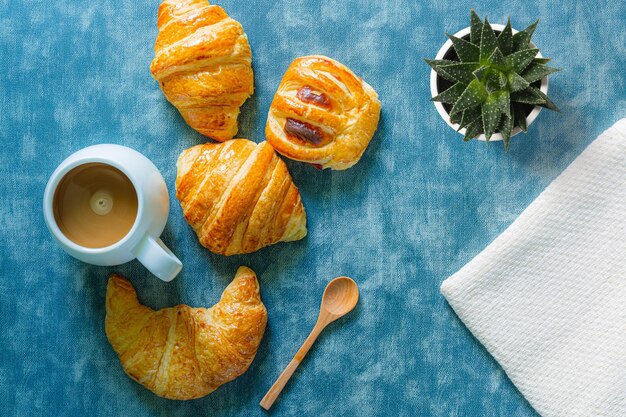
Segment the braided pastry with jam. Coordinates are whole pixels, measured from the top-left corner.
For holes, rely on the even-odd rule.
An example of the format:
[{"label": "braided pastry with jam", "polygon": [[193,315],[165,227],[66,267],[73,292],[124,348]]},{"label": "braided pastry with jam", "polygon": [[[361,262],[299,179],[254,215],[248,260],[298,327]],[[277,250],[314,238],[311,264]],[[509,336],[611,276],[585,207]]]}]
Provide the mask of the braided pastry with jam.
[{"label": "braided pastry with jam", "polygon": [[321,169],[328,168],[339,170],[347,169],[357,163],[374,135],[380,115],[381,104],[374,89],[344,65],[332,59],[319,55],[296,58],[287,70],[271,104],[266,127],[266,136],[269,143],[280,153],[289,158],[313,164]]}]

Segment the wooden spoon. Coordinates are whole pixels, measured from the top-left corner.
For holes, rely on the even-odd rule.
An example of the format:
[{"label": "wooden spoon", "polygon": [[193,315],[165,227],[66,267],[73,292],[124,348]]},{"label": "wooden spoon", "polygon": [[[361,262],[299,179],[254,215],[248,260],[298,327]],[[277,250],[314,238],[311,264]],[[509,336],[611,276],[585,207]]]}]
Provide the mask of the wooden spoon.
[{"label": "wooden spoon", "polygon": [[345,277],[339,277],[334,279],[327,285],[323,294],[318,320],[313,329],[305,341],[292,360],[263,398],[259,404],[265,409],[269,410],[317,338],[327,325],[348,313],[356,306],[359,296],[357,284],[351,278]]}]

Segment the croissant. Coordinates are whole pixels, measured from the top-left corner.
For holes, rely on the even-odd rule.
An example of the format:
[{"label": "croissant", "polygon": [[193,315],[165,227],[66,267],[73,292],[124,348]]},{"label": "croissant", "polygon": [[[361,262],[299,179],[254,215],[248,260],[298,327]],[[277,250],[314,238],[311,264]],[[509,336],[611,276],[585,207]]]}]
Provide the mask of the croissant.
[{"label": "croissant", "polygon": [[220,301],[211,308],[192,308],[184,304],[156,311],[139,303],[134,288],[124,277],[114,274],[109,278],[106,295],[106,316],[105,325],[107,338],[119,357],[124,370],[129,376],[159,396],[171,399],[182,400],[197,398],[207,395],[223,384],[243,374],[253,361],[264,332],[267,320],[266,310],[260,298],[258,282],[254,272],[246,267],[240,267],[233,280],[224,291]]},{"label": "croissant", "polygon": [[166,97],[180,112],[187,124],[200,133],[213,139],[220,141],[231,139],[237,132],[237,119],[240,107],[253,92],[253,73],[251,65],[251,50],[245,33],[240,23],[231,18],[221,7],[209,4],[206,0],[166,0],[159,6],[157,26],[159,30],[154,48],[156,56],[152,62],[150,70]]},{"label": "croissant", "polygon": [[357,163],[371,140],[377,127],[381,106],[376,93],[373,88],[342,64],[332,59],[322,56],[306,56],[294,60],[285,73],[271,105],[266,126],[266,136],[269,143],[280,153],[291,159],[310,163],[321,169],[328,168],[339,170],[347,169]]},{"label": "croissant", "polygon": [[185,218],[195,231],[201,244],[216,254],[226,255],[249,253],[274,243],[298,240],[306,236],[306,216],[299,192],[293,182],[286,166],[266,141],[258,144],[245,139],[235,139],[221,144],[208,144],[198,145],[184,151],[177,161],[176,196],[180,202]]}]

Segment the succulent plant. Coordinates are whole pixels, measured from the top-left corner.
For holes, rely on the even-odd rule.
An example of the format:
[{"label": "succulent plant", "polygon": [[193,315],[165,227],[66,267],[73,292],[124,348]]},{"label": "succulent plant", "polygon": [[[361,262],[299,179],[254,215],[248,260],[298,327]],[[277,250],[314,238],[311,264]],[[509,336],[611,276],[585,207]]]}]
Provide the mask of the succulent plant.
[{"label": "succulent plant", "polygon": [[453,45],[458,60],[425,60],[439,76],[450,82],[451,86],[431,100],[448,104],[451,121],[460,125],[459,130],[466,128],[464,141],[468,141],[484,133],[487,142],[496,131],[502,134],[506,151],[508,149],[512,132],[516,126],[527,132],[526,119],[529,109],[537,105],[553,110],[559,111],[557,107],[538,87],[543,77],[560,70],[546,65],[550,58],[537,58],[538,49],[531,47],[531,38],[537,26],[538,21],[518,33],[513,34],[509,17],[506,27],[497,35],[485,17],[484,23],[472,9],[470,32],[468,37],[460,38],[447,34]]}]

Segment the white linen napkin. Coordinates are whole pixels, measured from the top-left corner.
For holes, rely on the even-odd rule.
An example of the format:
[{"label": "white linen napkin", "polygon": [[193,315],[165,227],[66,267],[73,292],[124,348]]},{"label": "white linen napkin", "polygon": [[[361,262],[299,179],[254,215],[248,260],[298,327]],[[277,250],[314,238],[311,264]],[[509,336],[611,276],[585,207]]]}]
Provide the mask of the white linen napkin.
[{"label": "white linen napkin", "polygon": [[512,381],[535,409],[544,417],[626,417],[626,119],[622,119],[596,139],[502,234],[463,268],[442,283],[441,291],[458,316],[500,364]]}]

